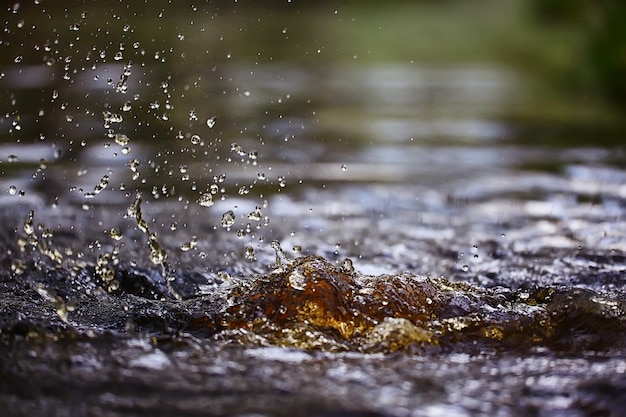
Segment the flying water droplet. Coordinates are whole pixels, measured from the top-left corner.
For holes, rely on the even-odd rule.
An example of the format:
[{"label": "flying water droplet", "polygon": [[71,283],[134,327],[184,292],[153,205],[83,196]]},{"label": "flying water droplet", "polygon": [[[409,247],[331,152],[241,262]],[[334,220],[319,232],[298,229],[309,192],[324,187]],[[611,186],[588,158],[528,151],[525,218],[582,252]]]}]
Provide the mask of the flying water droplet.
[{"label": "flying water droplet", "polygon": [[198,205],[205,207],[209,207],[213,205],[214,203],[212,196],[210,193],[203,193],[196,201]]},{"label": "flying water droplet", "polygon": [[215,125],[217,118],[218,117],[214,116],[210,118],[209,118],[206,123],[209,128],[213,128]]},{"label": "flying water droplet", "polygon": [[109,236],[113,239],[117,241],[121,240],[123,236],[122,232],[117,228],[111,228],[109,231]]},{"label": "flying water droplet", "polygon": [[351,274],[355,272],[352,260],[349,258],[345,258],[342,263],[341,267],[343,271],[349,274]]},{"label": "flying water droplet", "polygon": [[232,227],[236,220],[234,212],[231,210],[229,210],[222,214],[221,225],[223,228],[230,229],[230,227]]},{"label": "flying water droplet", "polygon": [[256,260],[254,249],[252,246],[246,246],[244,250],[246,259],[252,261]]}]

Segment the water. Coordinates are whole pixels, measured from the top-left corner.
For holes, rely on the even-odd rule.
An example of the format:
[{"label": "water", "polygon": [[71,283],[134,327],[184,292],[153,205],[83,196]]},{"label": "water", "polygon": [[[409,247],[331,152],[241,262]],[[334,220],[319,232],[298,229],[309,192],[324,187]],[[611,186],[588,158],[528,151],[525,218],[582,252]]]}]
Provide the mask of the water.
[{"label": "water", "polygon": [[[17,4],[6,10],[0,87],[3,91],[0,152],[0,248],[0,402],[11,415],[158,415],[210,413],[215,415],[402,416],[473,415],[619,415],[623,409],[624,376],[625,156],[621,132],[605,108],[563,100],[544,107],[550,94],[528,69],[499,60],[463,38],[464,48],[439,40],[442,57],[421,43],[418,28],[399,44],[394,34],[416,26],[411,16],[430,16],[455,28],[466,9],[401,4],[382,10],[352,7],[291,5],[265,9],[237,4],[128,7],[103,3],[89,7],[61,9],[43,4]],[[564,108],[580,125],[552,117]],[[384,28],[389,19],[397,24],[396,33]],[[502,13],[520,6],[512,1]],[[388,48],[388,36],[399,46]]]}]

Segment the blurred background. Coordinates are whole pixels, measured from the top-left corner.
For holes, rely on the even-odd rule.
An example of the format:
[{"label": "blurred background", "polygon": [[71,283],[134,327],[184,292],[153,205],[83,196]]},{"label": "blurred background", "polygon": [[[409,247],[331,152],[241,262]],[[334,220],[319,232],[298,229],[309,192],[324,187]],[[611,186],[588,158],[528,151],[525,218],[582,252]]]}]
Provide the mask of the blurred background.
[{"label": "blurred background", "polygon": [[2,11],[3,32],[0,38],[0,182],[4,199],[31,198],[49,203],[74,202],[84,206],[127,203],[136,190],[143,190],[148,200],[169,200],[193,207],[195,214],[228,196],[262,200],[277,193],[304,194],[308,188],[323,189],[358,183],[422,184],[432,188],[458,178],[537,172],[563,173],[574,164],[598,164],[619,169],[624,168],[624,110],[626,106],[626,7],[619,1],[552,0],[400,1],[278,1],[264,2],[240,1],[130,2],[106,1],[62,2],[37,0],[6,5]]}]

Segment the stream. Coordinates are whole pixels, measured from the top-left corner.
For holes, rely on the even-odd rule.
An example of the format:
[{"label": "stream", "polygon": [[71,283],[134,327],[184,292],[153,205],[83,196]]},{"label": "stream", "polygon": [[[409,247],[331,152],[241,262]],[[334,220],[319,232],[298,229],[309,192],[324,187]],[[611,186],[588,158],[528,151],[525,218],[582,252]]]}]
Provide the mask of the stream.
[{"label": "stream", "polygon": [[[136,6],[108,2],[63,8],[37,1],[3,10],[0,141],[0,403],[6,416],[477,416],[620,416],[626,406],[626,151],[621,130],[603,120],[562,122],[520,115],[539,104],[536,82],[525,70],[490,60],[420,61],[418,47],[401,60],[385,58],[384,38],[352,43],[358,22],[388,18],[374,9],[328,4],[261,7],[228,3]],[[424,12],[439,16],[440,11],[401,2],[384,13]]]}]

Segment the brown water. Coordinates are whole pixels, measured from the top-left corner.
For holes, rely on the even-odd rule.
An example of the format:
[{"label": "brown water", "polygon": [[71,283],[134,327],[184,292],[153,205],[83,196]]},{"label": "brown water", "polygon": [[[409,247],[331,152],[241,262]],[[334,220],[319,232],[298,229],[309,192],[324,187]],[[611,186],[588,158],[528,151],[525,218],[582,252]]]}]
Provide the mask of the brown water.
[{"label": "brown water", "polygon": [[[486,415],[621,415],[624,404],[625,151],[617,117],[593,100],[577,102],[556,94],[532,70],[501,58],[502,44],[499,19],[517,30],[518,2],[505,2],[496,18],[482,12],[496,6],[486,1],[471,9],[453,2],[446,7],[402,2],[384,9],[354,5],[279,5],[262,8],[236,4],[124,6],[100,2],[66,9],[48,4],[17,4],[5,10],[0,79],[3,112],[0,121],[0,248],[0,402],[10,415],[386,415],[391,416]],[[453,43],[435,32],[451,33],[473,13],[484,17],[483,28],[492,37],[457,37]]]}]

